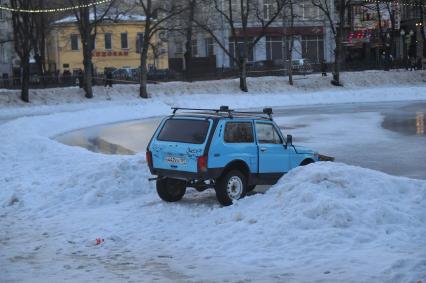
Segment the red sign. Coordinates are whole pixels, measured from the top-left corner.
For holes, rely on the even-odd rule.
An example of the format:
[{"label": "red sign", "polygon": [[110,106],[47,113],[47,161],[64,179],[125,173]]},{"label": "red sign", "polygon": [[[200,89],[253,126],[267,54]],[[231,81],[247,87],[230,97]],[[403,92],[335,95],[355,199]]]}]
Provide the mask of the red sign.
[{"label": "red sign", "polygon": [[95,51],[97,52],[93,52],[92,55],[94,57],[117,57],[128,56],[129,54],[129,52],[127,51]]}]

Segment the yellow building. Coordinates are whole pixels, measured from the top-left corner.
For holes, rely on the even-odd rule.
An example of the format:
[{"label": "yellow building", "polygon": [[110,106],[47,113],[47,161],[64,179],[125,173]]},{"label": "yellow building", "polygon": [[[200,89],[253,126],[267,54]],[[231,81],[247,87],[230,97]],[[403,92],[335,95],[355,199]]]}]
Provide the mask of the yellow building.
[{"label": "yellow building", "polygon": [[[98,26],[95,47],[93,54],[93,62],[96,72],[103,73],[105,68],[113,67],[116,68],[138,68],[140,65],[140,50],[145,25],[143,16],[120,16],[118,20],[112,21],[105,21]],[[50,71],[58,71],[62,73],[67,70],[72,73],[83,68],[82,44],[74,15],[55,22],[52,26],[52,30],[49,34],[47,46],[47,55],[48,67]],[[156,34],[153,39],[148,55],[148,66],[160,69],[168,69],[168,64],[167,43]]]}]

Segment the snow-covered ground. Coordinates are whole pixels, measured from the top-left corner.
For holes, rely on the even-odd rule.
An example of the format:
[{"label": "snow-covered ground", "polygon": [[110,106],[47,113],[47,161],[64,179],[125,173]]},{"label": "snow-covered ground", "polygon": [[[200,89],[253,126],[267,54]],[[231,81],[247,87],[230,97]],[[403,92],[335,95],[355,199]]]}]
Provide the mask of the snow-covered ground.
[{"label": "snow-covered ground", "polygon": [[[310,92],[272,93],[256,93],[232,95],[187,94],[182,96],[160,95],[151,100],[136,103],[122,100],[98,103],[96,109],[77,110],[76,105],[7,107],[0,110],[0,116],[35,113],[44,107],[49,107],[49,112],[62,112],[43,116],[23,117],[0,125],[0,282],[91,282],[96,280],[103,282],[246,282],[415,282],[426,279],[426,182],[392,176],[379,172],[338,163],[321,163],[295,169],[264,194],[249,196],[230,207],[219,207],[212,191],[200,193],[190,190],[181,202],[172,204],[159,201],[153,184],[146,181],[149,176],[144,155],[116,156],[97,154],[78,147],[69,147],[50,139],[61,133],[94,125],[167,114],[171,104],[207,107],[228,104],[237,108],[270,105],[328,103],[334,102],[425,99],[426,85],[419,85],[408,87],[386,87],[371,89]],[[100,245],[96,245],[96,238],[105,239]]]},{"label": "snow-covered ground", "polygon": [[[238,90],[238,80],[207,81],[190,83],[180,82],[163,83],[155,85],[149,85],[149,91],[154,100],[171,105],[198,106],[220,106],[226,101],[231,105],[238,105],[242,107],[249,107],[266,105],[275,106],[313,105],[319,104],[411,100],[425,100],[424,87],[426,83],[426,71],[409,72],[404,70],[396,70],[389,72],[379,71],[349,72],[341,74],[345,88],[332,87],[330,83],[330,76],[326,77],[316,74],[305,76],[296,76],[294,86],[289,86],[287,78],[281,77],[248,78],[249,93],[243,93]],[[114,88],[94,87],[95,98],[88,100],[84,96],[84,92],[79,87],[30,90],[30,97],[31,103],[27,104],[19,100],[19,90],[0,90],[0,120],[8,119],[24,115],[36,115],[64,111],[73,111],[94,108],[103,108],[112,106],[134,104],[146,105],[146,101],[141,100],[138,96],[139,85],[114,85]],[[382,93],[377,91],[378,87],[383,89]]]}]

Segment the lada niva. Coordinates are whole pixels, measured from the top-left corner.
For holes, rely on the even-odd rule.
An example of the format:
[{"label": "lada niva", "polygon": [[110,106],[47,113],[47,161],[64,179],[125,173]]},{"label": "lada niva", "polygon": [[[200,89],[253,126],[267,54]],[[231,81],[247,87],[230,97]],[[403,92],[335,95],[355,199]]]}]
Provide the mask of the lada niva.
[{"label": "lada niva", "polygon": [[159,197],[165,201],[172,202],[181,200],[185,193],[187,187],[192,187],[199,191],[211,188],[215,189],[218,201],[223,205],[230,205],[233,201],[242,198],[257,185],[271,185],[276,183],[281,176],[296,167],[319,161],[321,157],[314,151],[301,147],[293,145],[291,135],[284,136],[272,118],[272,108],[266,108],[261,112],[246,112],[231,110],[228,106],[223,106],[218,109],[207,109],[173,108],[173,114],[163,119],[147,146],[146,159],[151,173],[156,176],[156,186]]}]

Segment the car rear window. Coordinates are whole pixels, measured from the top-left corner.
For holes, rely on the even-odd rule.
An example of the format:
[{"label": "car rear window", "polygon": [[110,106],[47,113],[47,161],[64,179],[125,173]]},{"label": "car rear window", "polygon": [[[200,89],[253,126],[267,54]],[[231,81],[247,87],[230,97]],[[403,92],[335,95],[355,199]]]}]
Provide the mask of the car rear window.
[{"label": "car rear window", "polygon": [[165,141],[186,143],[199,144],[203,144],[206,138],[209,127],[209,121],[205,120],[178,119],[170,119],[166,121],[157,138],[157,140],[161,141]]}]

